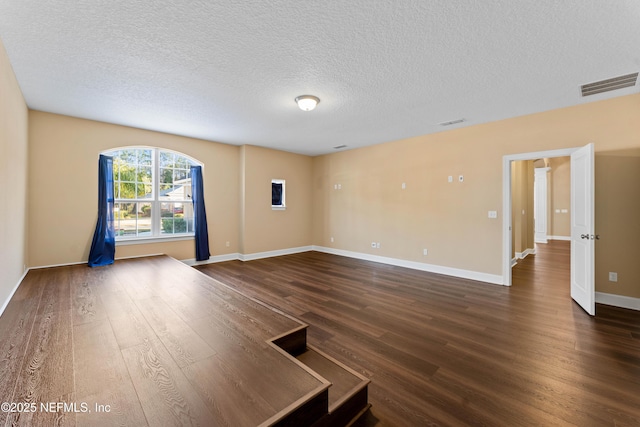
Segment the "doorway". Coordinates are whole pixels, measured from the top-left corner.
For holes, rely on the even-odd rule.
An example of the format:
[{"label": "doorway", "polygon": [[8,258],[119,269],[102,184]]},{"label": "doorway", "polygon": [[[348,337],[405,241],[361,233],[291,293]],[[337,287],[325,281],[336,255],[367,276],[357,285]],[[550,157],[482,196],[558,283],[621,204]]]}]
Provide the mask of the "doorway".
[{"label": "doorway", "polygon": [[570,196],[570,157],[558,157],[530,160],[512,161],[511,187],[512,205],[512,265],[515,265],[531,254],[536,254],[538,249],[553,240],[570,241],[571,231],[569,209],[571,201]]},{"label": "doorway", "polygon": [[571,296],[585,311],[591,315],[595,314],[594,263],[594,249],[592,239],[594,226],[593,221],[593,195],[594,191],[593,168],[593,143],[584,147],[508,155],[503,157],[503,284],[510,287],[512,283],[512,195],[511,190],[512,186],[511,165],[514,161],[542,159],[571,156],[571,205],[569,210],[571,219]]}]

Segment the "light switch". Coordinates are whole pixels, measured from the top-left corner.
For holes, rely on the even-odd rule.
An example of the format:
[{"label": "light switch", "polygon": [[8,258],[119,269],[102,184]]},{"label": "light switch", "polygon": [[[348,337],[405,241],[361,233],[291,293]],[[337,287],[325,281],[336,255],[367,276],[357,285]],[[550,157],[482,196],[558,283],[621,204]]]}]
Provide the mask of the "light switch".
[{"label": "light switch", "polygon": [[453,176],[448,176],[448,182],[451,183],[453,182]]}]

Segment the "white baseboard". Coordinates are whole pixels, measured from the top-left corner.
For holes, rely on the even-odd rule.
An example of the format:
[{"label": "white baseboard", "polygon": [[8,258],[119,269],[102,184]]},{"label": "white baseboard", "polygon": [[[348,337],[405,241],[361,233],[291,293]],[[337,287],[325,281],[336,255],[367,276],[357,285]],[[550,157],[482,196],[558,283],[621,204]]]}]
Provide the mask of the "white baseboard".
[{"label": "white baseboard", "polygon": [[83,264],[87,264],[87,261],[83,261],[79,262],[62,263],[58,264],[46,265],[30,267],[31,270],[59,267],[77,265]]},{"label": "white baseboard", "polygon": [[326,253],[354,258],[413,269],[467,279],[493,284],[504,285],[503,276],[467,270],[412,261],[374,255],[343,250],[319,246],[313,246],[313,250]]},{"label": "white baseboard", "polygon": [[188,265],[199,265],[234,260],[247,261],[306,252],[314,250],[316,251],[381,263],[436,273],[494,284],[503,285],[503,280],[502,276],[466,270],[392,258],[336,249],[314,245],[248,254],[235,253],[213,257],[206,261],[197,262],[193,259],[181,260]]},{"label": "white baseboard", "polygon": [[23,274],[20,278],[17,283],[11,291],[8,296],[6,300],[5,300],[0,308],[0,316],[3,316],[2,315],[12,298],[15,293],[30,269],[26,269]]},{"label": "white baseboard", "polygon": [[595,292],[595,302],[597,303],[619,307],[624,308],[636,310],[640,310],[640,298],[637,298],[599,292]]},{"label": "white baseboard", "polygon": [[219,255],[215,256],[211,256],[208,260],[200,261],[196,261],[195,258],[182,260],[180,261],[189,266],[209,264],[236,260],[240,260],[240,253],[231,253],[229,254]]},{"label": "white baseboard", "polygon": [[302,247],[290,248],[256,253],[248,254],[234,253],[209,257],[209,260],[201,261],[197,261],[194,259],[190,259],[180,260],[184,263],[190,266],[237,260],[244,261],[249,261],[285,255],[307,252],[313,250],[311,246],[304,246]]},{"label": "white baseboard", "polygon": [[[50,265],[38,266],[30,267],[31,270],[57,267],[70,266],[77,265],[88,264],[88,261],[81,261],[79,262],[73,262],[57,264]],[[157,253],[155,254],[150,254],[138,255],[123,257],[116,257],[115,260],[120,260],[140,258],[166,255],[162,253]]]},{"label": "white baseboard", "polygon": [[548,243],[548,240],[549,236],[546,237],[548,238],[534,238],[534,241],[535,243],[546,244]]},{"label": "white baseboard", "polygon": [[549,236],[547,237],[551,240],[558,240],[567,241],[571,241],[571,237],[569,236]]},{"label": "white baseboard", "polygon": [[515,253],[516,259],[523,259],[527,257],[528,255],[537,253],[536,252],[535,249],[531,248],[527,248],[524,252],[517,252]]},{"label": "white baseboard", "polygon": [[262,252],[250,254],[239,254],[239,259],[242,261],[248,261],[279,256],[299,253],[306,252],[313,250],[313,246],[304,246],[302,247],[290,248],[278,250]]},{"label": "white baseboard", "polygon": [[511,259],[511,265],[512,269],[516,264],[517,266],[517,258],[518,260],[517,256]]}]

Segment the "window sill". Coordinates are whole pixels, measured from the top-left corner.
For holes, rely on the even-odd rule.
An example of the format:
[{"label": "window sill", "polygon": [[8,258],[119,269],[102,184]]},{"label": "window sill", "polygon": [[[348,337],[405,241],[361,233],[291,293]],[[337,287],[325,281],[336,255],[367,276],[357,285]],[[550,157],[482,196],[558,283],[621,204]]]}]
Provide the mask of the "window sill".
[{"label": "window sill", "polygon": [[195,238],[195,234],[190,234],[186,235],[168,236],[148,237],[116,239],[116,246],[121,246],[142,244],[159,243],[179,241],[192,240]]},{"label": "window sill", "polygon": [[272,210],[286,210],[286,207],[284,206],[272,206]]}]

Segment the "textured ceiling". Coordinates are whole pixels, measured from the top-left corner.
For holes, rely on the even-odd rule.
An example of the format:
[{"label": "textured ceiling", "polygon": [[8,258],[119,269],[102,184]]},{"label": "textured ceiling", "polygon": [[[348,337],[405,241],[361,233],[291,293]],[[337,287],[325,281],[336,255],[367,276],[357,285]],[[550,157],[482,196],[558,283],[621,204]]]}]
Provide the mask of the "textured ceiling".
[{"label": "textured ceiling", "polygon": [[[352,148],[640,92],[638,86],[582,99],[579,85],[640,70],[640,0],[496,0],[474,1],[448,0],[359,0],[309,1],[287,0],[193,0],[186,2],[163,0],[0,0],[0,34],[29,108],[233,144],[251,144],[313,155],[336,151],[332,147],[344,144]],[[306,93],[322,99],[317,109],[311,112],[298,111],[293,98]],[[461,118],[466,122],[445,128],[437,124]]]}]

